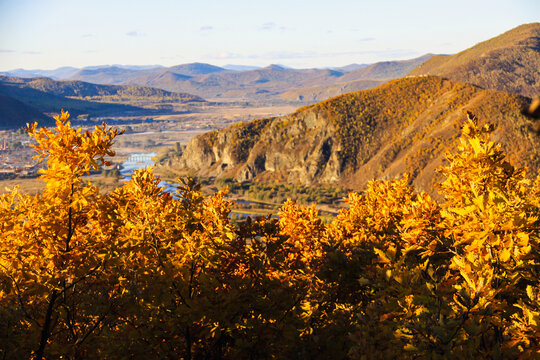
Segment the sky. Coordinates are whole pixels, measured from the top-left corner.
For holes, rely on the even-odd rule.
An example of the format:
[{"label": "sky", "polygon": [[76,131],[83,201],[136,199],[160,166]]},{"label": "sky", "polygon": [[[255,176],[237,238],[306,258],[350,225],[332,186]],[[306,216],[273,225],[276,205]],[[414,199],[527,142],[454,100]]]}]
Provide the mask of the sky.
[{"label": "sky", "polygon": [[453,54],[511,29],[521,24],[540,21],[540,0],[445,1],[431,0],[324,0],[299,1],[295,0],[175,0],[0,0],[0,72],[15,69],[53,69],[64,66],[82,67],[111,64],[134,65],[159,65],[169,66],[193,62],[205,62],[220,66],[231,64],[262,66],[278,64],[296,68],[329,67],[342,66],[353,63],[363,64],[387,60],[410,59],[427,53]]}]

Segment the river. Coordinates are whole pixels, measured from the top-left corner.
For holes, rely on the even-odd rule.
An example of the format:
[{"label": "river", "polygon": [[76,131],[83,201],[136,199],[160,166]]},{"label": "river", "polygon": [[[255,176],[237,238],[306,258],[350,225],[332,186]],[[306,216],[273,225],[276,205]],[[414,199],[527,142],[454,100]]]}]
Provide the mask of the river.
[{"label": "river", "polygon": [[[120,174],[122,178],[121,181],[129,181],[135,170],[148,167],[154,165],[154,159],[158,154],[151,152],[153,153],[132,153],[127,160],[123,162],[120,170]],[[163,187],[165,192],[174,193],[176,190],[176,184],[172,184],[164,181],[159,182],[159,186]],[[231,212],[230,215],[234,215],[240,219],[244,219],[251,215],[251,217],[258,216],[267,216],[264,214],[259,214],[255,213],[247,214],[245,213]],[[249,201],[245,200],[239,200],[244,202],[249,203]]]},{"label": "river", "polygon": [[[128,181],[136,170],[148,167],[154,165],[154,160],[152,159],[158,155],[152,152],[153,153],[132,153],[127,160],[122,163],[120,171],[121,179],[123,181]],[[159,186],[163,187],[166,192],[173,193],[176,189],[176,185],[161,180]]]}]

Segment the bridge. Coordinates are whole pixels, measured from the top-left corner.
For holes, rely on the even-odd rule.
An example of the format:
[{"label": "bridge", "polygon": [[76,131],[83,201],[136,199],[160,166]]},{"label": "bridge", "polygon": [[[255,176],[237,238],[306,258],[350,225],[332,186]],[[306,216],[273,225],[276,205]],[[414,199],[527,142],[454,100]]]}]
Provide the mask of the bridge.
[{"label": "bridge", "polygon": [[155,154],[132,154],[127,160],[126,162],[133,163],[143,163],[151,161],[153,156],[155,156]]}]

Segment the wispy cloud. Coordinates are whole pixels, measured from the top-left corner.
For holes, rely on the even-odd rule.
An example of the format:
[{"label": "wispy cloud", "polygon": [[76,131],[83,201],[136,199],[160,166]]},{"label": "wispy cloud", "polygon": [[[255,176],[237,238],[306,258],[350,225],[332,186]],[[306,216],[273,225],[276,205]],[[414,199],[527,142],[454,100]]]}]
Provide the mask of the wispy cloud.
[{"label": "wispy cloud", "polygon": [[418,52],[413,50],[405,49],[386,49],[384,50],[371,50],[359,51],[337,52],[327,52],[307,51],[303,52],[285,51],[279,51],[271,52],[246,54],[238,53],[224,52],[209,54],[205,57],[215,59],[254,59],[273,60],[282,59],[286,60],[291,59],[307,59],[332,57],[349,56],[355,56],[372,55],[383,58],[395,58],[412,56],[417,56]]},{"label": "wispy cloud", "polygon": [[213,30],[213,26],[207,26],[209,25],[200,27],[200,29],[198,30],[203,31],[208,31]]},{"label": "wispy cloud", "polygon": [[285,26],[281,26],[277,24],[274,22],[266,22],[258,27],[258,30],[261,31],[278,31],[276,30],[283,31],[287,31],[292,30],[292,28]]},{"label": "wispy cloud", "polygon": [[126,35],[132,37],[140,37],[145,36],[145,34],[135,31],[130,31],[125,34]]},{"label": "wispy cloud", "polygon": [[361,38],[357,40],[360,42],[367,42],[377,40],[373,37],[364,37],[366,38]]},{"label": "wispy cloud", "polygon": [[86,33],[88,34],[85,34],[81,35],[81,38],[87,38],[94,37],[94,34]]},{"label": "wispy cloud", "polygon": [[20,54],[31,55],[35,55],[42,54],[42,52],[38,51],[18,51],[6,49],[0,49],[0,53],[9,53]]},{"label": "wispy cloud", "polygon": [[268,31],[273,30],[277,28],[277,24],[273,22],[267,22],[263,24],[259,27],[259,30],[264,31]]}]

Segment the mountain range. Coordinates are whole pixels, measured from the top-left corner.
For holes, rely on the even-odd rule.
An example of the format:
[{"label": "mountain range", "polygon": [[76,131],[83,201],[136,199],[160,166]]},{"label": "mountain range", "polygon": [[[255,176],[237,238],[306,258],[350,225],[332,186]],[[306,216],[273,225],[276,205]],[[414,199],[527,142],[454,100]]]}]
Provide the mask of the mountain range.
[{"label": "mountain range", "polygon": [[[434,193],[433,185],[438,180],[433,171],[444,162],[444,154],[457,146],[459,131],[466,118],[465,111],[472,111],[482,122],[495,124],[494,140],[501,143],[514,164],[528,167],[530,177],[538,176],[540,166],[540,122],[522,114],[532,100],[527,95],[539,95],[538,81],[540,58],[538,44],[540,23],[524,25],[455,55],[432,57],[401,79],[391,81],[376,88],[344,94],[300,109],[290,115],[256,120],[246,124],[239,124],[193,138],[181,157],[170,159],[166,165],[179,171],[205,177],[232,178],[237,180],[278,181],[308,185],[335,184],[357,190],[362,189],[372,178],[393,178],[405,172],[410,173],[411,180],[418,188]],[[432,72],[441,72],[443,76],[428,75]],[[354,71],[374,71],[364,67]],[[458,76],[461,81],[451,79]]]},{"label": "mountain range", "polygon": [[405,172],[411,173],[411,180],[419,189],[432,190],[434,170],[443,163],[444,154],[457,146],[459,129],[464,123],[467,109],[484,121],[494,123],[497,129],[493,136],[502,144],[514,163],[530,167],[531,174],[537,174],[540,163],[540,134],[535,123],[520,112],[529,102],[529,98],[493,90],[485,90],[471,84],[456,82],[435,76],[404,78],[392,81],[377,88],[350,93],[302,108],[290,115],[257,120],[201,135],[191,140],[182,157],[169,160],[168,166],[198,176],[224,178],[240,180],[278,181],[308,185],[335,184],[359,190],[372,178],[393,178]]},{"label": "mountain range", "polygon": [[129,97],[154,97],[182,102],[200,102],[205,100],[200,97],[185,93],[172,92],[150,87],[122,85],[102,85],[79,81],[68,80],[66,81],[56,81],[46,77],[34,78],[20,78],[0,76],[0,85],[11,86],[22,88],[32,89],[59,96],[70,97],[86,98],[110,96]]},{"label": "mountain range", "polygon": [[[38,70],[25,70],[19,69],[4,73],[7,76],[30,77],[45,76],[67,80],[77,80],[96,84],[145,86],[163,89],[169,91],[190,93],[206,99],[237,100],[266,100],[295,102],[305,104],[320,100],[322,95],[334,96],[350,91],[376,86],[386,81],[404,76],[414,68],[433,56],[431,53],[415,59],[399,61],[389,61],[372,64],[351,64],[343,67],[328,69],[294,69],[275,64],[263,68],[235,65],[220,67],[203,63],[193,63],[167,67],[154,66],[142,67],[111,65],[107,66],[88,67],[83,69],[65,68],[50,71]],[[318,88],[315,90],[303,91],[304,88]],[[291,96],[292,92],[297,92],[298,96]],[[371,80],[368,82],[357,82],[360,80]]]},{"label": "mountain range", "polygon": [[50,124],[50,118],[42,113],[55,113],[62,109],[68,109],[73,115],[86,114],[93,116],[108,116],[117,114],[136,113],[151,113],[151,110],[124,103],[129,102],[136,103],[141,100],[168,101],[177,103],[204,102],[202,98],[188,94],[171,92],[147,87],[120,85],[100,85],[77,81],[57,81],[47,78],[23,78],[0,76],[0,124],[0,128],[16,128],[24,125],[28,122],[36,121],[43,125]]},{"label": "mountain range", "polygon": [[389,80],[409,75],[438,75],[457,81],[464,81],[486,88],[510,92],[530,97],[535,96],[540,92],[540,22],[520,26],[492,39],[485,41],[457,54],[448,56],[428,54],[412,60],[378,62],[374,64],[351,64],[343,67],[319,69],[293,69],[278,65],[272,65],[262,68],[238,65],[228,65],[223,67],[202,63],[185,64],[168,67],[157,65],[139,66],[109,65],[81,68],[65,67],[54,70],[29,70],[19,69],[3,73],[8,76],[27,77],[49,77],[53,79],[76,80],[97,84],[150,86],[168,91],[190,93],[206,99],[284,101],[303,103],[311,103],[348,92],[376,86]]}]

